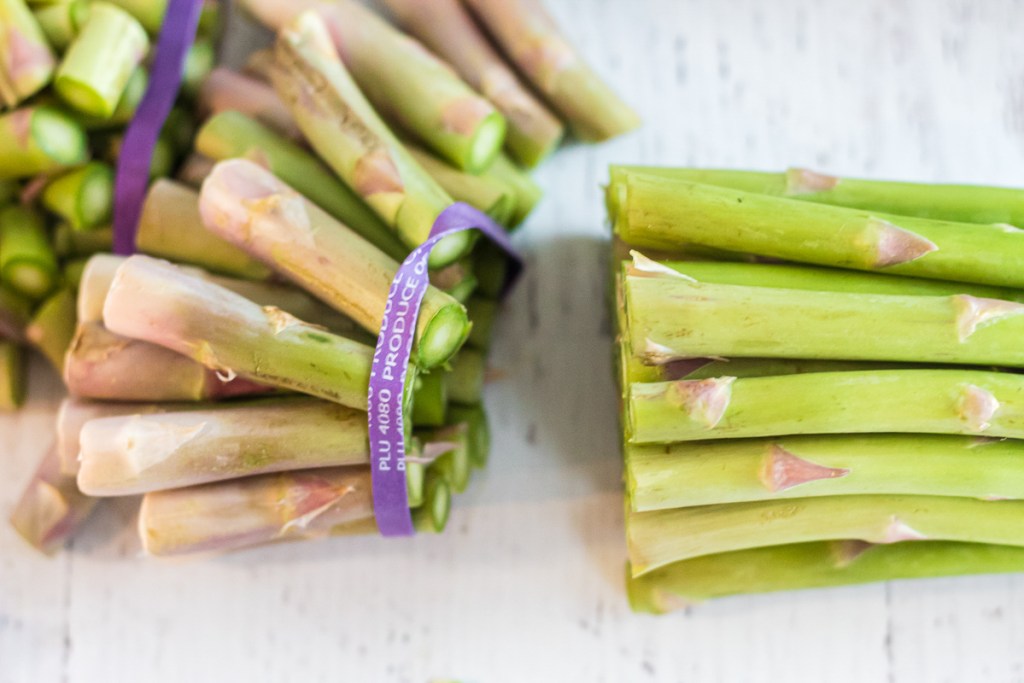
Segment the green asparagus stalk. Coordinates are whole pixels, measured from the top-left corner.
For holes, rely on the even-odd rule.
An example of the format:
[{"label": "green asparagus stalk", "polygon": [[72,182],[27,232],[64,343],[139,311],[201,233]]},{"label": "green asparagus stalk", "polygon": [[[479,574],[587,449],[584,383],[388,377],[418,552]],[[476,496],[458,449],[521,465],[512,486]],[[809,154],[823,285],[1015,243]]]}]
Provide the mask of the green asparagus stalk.
[{"label": "green asparagus stalk", "polygon": [[105,117],[112,116],[132,75],[145,57],[149,47],[148,37],[139,22],[120,8],[105,2],[94,2],[90,4],[89,17],[65,54],[55,76],[54,86],[58,94],[70,105],[87,115]]},{"label": "green asparagus stalk", "polygon": [[850,539],[881,544],[925,540],[956,541],[1024,546],[1024,534],[1018,521],[1024,510],[1024,501],[991,501],[941,496],[858,495],[854,496],[835,496],[706,506],[627,514],[627,538],[633,575],[638,576],[673,563],[700,556],[766,546]]},{"label": "green asparagus stalk", "polygon": [[291,115],[290,111],[271,86],[264,82],[224,67],[218,67],[213,69],[200,88],[198,95],[197,106],[204,116],[212,116],[227,111],[236,111],[268,127],[289,140],[300,141],[302,135]]},{"label": "green asparagus stalk", "polygon": [[139,528],[144,550],[152,556],[168,556],[233,550],[279,540],[328,536],[333,528],[346,523],[371,519],[373,514],[369,468],[323,468],[315,470],[279,473],[146,494],[139,515]]},{"label": "green asparagus stalk", "polygon": [[418,376],[415,384],[413,405],[414,409],[413,418],[414,425],[426,427],[439,427],[445,424],[448,408],[448,391],[443,372],[434,372],[432,373],[422,373]]},{"label": "green asparagus stalk", "polygon": [[193,402],[262,394],[271,390],[267,387],[238,377],[227,376],[205,367],[192,359],[154,344],[126,338],[108,331],[99,322],[83,322],[78,327],[64,360],[63,377],[69,393],[76,398],[111,401],[151,402],[170,401]]},{"label": "green asparagus stalk", "polygon": [[517,227],[528,217],[542,197],[542,190],[532,178],[504,155],[500,154],[488,169],[483,173],[484,177],[491,178],[511,189],[515,197],[515,209],[507,225],[511,230]]},{"label": "green asparagus stalk", "polygon": [[705,600],[734,595],[850,585],[886,580],[981,574],[1014,573],[1024,571],[1024,548],[990,544],[931,541],[874,545],[856,541],[825,541],[751,549],[698,557],[669,565],[635,578],[627,578],[630,604],[635,611],[662,613],[684,608]]},{"label": "green asparagus stalk", "polygon": [[111,167],[101,162],[92,162],[58,177],[48,183],[41,196],[44,207],[66,221],[74,230],[89,230],[110,222],[113,210],[114,172]]},{"label": "green asparagus stalk", "polygon": [[508,225],[516,208],[516,200],[511,188],[488,175],[473,175],[459,170],[429,153],[410,144],[408,151],[420,166],[439,183],[444,190],[455,200],[467,203],[484,212],[500,224]]},{"label": "green asparagus stalk", "polygon": [[0,279],[17,292],[33,300],[40,300],[53,290],[57,283],[58,273],[55,255],[47,237],[42,217],[30,208],[17,205],[12,205],[0,211]]},{"label": "green asparagus stalk", "polygon": [[954,434],[1018,438],[1024,437],[1024,375],[968,370],[883,370],[862,372],[832,372],[766,377],[737,378],[731,377],[631,385],[628,402],[629,443],[637,444],[798,434],[834,434],[876,432]]},{"label": "green asparagus stalk", "polygon": [[486,412],[481,405],[471,406],[452,405],[449,410],[449,421],[453,424],[462,424],[466,426],[467,446],[471,464],[475,467],[481,468],[485,467],[489,458],[491,441],[490,429],[487,418]]},{"label": "green asparagus stalk", "polygon": [[58,290],[44,301],[36,310],[32,319],[26,330],[26,336],[29,341],[50,363],[59,372],[63,371],[64,357],[72,341],[75,329],[75,300],[73,291],[67,287]]},{"label": "green asparagus stalk", "polygon": [[[425,474],[425,480],[423,484],[424,493],[420,496],[423,500],[412,512],[413,525],[418,533],[442,533],[449,518],[452,493],[448,482],[433,470],[428,470]],[[335,526],[330,532],[331,536],[379,535],[379,529],[374,518],[368,518]]]},{"label": "green asparagus stalk", "polygon": [[469,426],[463,422],[434,430],[419,432],[419,437],[424,443],[425,452],[440,452],[431,469],[440,473],[450,484],[455,493],[465,492],[470,480],[473,464],[471,453],[470,433]]},{"label": "green asparagus stalk", "polygon": [[499,305],[497,301],[476,294],[467,301],[466,307],[469,318],[472,322],[472,327],[467,342],[469,346],[485,352],[490,346]]},{"label": "green asparagus stalk", "polygon": [[1021,366],[1024,362],[1017,340],[1024,329],[1024,304],[963,294],[951,296],[905,296],[804,291],[696,283],[682,276],[664,276],[655,262],[639,261],[634,274],[624,280],[628,331],[633,353],[647,363],[656,364],[682,358],[713,357],[773,357],[982,364]]},{"label": "green asparagus stalk", "polygon": [[[287,104],[309,143],[338,175],[367,202],[409,247],[414,247],[426,240],[438,215],[453,202],[451,198],[412,158],[375,112],[339,59],[323,22],[314,14],[306,12],[280,31],[276,45],[277,66],[272,74],[275,87]],[[430,266],[437,268],[455,262],[469,251],[475,238],[469,231],[445,237],[431,252]]]},{"label": "green asparagus stalk", "polygon": [[134,17],[145,29],[150,35],[155,35],[159,32],[167,6],[167,0],[109,0],[109,1]]},{"label": "green asparagus stalk", "polygon": [[196,131],[196,122],[193,114],[184,107],[179,105],[172,108],[169,113],[162,128],[161,134],[167,137],[173,145],[176,157],[191,149],[192,144]]},{"label": "green asparagus stalk", "polygon": [[396,16],[401,26],[454,67],[461,77],[472,87],[493,103],[507,121],[506,149],[524,166],[533,167],[545,158],[558,146],[563,134],[563,125],[533,94],[497,52],[457,0],[436,0],[432,2],[419,2],[415,0],[385,0],[385,4]]},{"label": "green asparagus stalk", "polygon": [[212,271],[247,279],[265,279],[270,276],[271,270],[241,250],[213,234],[204,227],[200,214],[198,193],[184,186],[169,180],[159,180],[150,187],[143,205],[136,237],[136,247],[141,251],[152,255],[199,266]]},{"label": "green asparagus stalk", "polygon": [[181,82],[181,94],[191,100],[196,98],[203,83],[214,68],[216,61],[216,52],[213,42],[208,38],[199,36],[187,52]]},{"label": "green asparagus stalk", "polygon": [[31,319],[31,303],[21,295],[0,284],[0,340],[5,339],[20,342],[25,341],[25,330]]},{"label": "green asparagus stalk", "polygon": [[93,419],[83,427],[80,437],[80,467],[77,484],[85,494],[98,496],[122,496],[192,486],[241,477],[284,471],[369,463],[366,413],[325,401],[295,397],[182,411],[120,416]]},{"label": "green asparagus stalk", "polygon": [[83,257],[65,261],[62,265],[61,272],[62,282],[73,291],[77,291],[80,284],[82,275],[88,260],[88,258]]},{"label": "green asparagus stalk", "polygon": [[195,142],[197,151],[216,161],[245,157],[264,166],[286,183],[295,188],[311,201],[365,238],[394,259],[403,260],[409,250],[387,225],[346,185],[335,177],[310,153],[240,112],[229,110],[214,115],[200,129]]},{"label": "green asparagus stalk", "polygon": [[408,502],[410,509],[414,511],[425,503],[425,485],[427,469],[427,465],[419,461],[406,458],[406,470]]},{"label": "green asparagus stalk", "polygon": [[88,144],[85,132],[80,125],[67,115],[51,107],[23,107],[0,116],[0,179],[26,178],[56,171],[84,163],[88,158]]},{"label": "green asparagus stalk", "polygon": [[54,553],[79,530],[95,507],[97,499],[83,495],[78,489],[74,478],[61,475],[56,450],[51,450],[42,459],[39,466],[12,512],[10,519],[12,526],[30,545],[47,554]]},{"label": "green asparagus stalk", "polygon": [[75,229],[66,223],[61,223],[54,229],[53,240],[53,246],[57,256],[64,258],[87,257],[100,252],[108,252],[112,249],[113,241],[113,228],[109,225],[84,231]]},{"label": "green asparagus stalk", "polygon": [[50,46],[62,53],[71,43],[87,20],[89,13],[89,3],[85,0],[69,0],[64,2],[43,6],[34,10],[35,19],[38,23]]},{"label": "green asparagus stalk", "polygon": [[618,210],[614,218],[616,233],[635,246],[672,249],[675,245],[694,244],[790,260],[839,267],[1011,287],[1024,286],[1024,278],[1015,266],[1024,251],[1024,233],[1008,226],[945,222],[823,205],[662,178],[657,175],[627,172],[618,190]]},{"label": "green asparagus stalk", "polygon": [[534,87],[570,125],[575,135],[584,140],[601,141],[629,132],[641,125],[638,116],[600,78],[584,61],[578,52],[572,47],[538,0],[464,0],[509,58]]},{"label": "green asparagus stalk", "polygon": [[[263,307],[214,284],[189,275],[169,263],[138,255],[129,258],[119,269],[104,306],[104,324],[114,333],[160,345],[187,356],[229,377],[239,376],[268,385],[298,391],[365,411],[373,348],[326,332],[273,307]],[[416,372],[409,371],[410,392]]]},{"label": "green asparagus stalk", "polygon": [[861,436],[788,437],[677,444],[665,446],[626,446],[626,477],[630,509],[640,511],[788,498],[859,494],[898,494],[955,496],[985,499],[1024,499],[1024,442],[1016,440],[992,440],[969,437],[876,434]]},{"label": "green asparagus stalk", "polygon": [[[262,261],[336,309],[350,316],[372,334],[379,333],[389,290],[399,264],[265,170],[245,159],[219,163],[204,183],[200,201],[200,210],[205,224],[210,231]],[[429,288],[418,317],[415,357],[420,366],[427,369],[443,364],[461,347],[469,333],[469,322],[464,309],[458,302],[434,288]]]},{"label": "green asparagus stalk", "polygon": [[791,168],[782,173],[711,169],[675,168],[612,165],[611,170],[612,185],[622,172],[652,173],[664,178],[711,185],[829,205],[939,220],[971,223],[1024,225],[1024,192],[1019,189],[970,185],[918,183],[870,180],[837,177],[801,168]]},{"label": "green asparagus stalk", "polygon": [[81,431],[88,422],[102,418],[119,416],[144,415],[152,413],[184,409],[183,404],[161,403],[142,404],[138,403],[81,400],[73,398],[65,398],[58,409],[56,422],[57,452],[61,474],[70,477],[77,477],[80,465],[79,460]]},{"label": "green asparagus stalk", "polygon": [[0,106],[13,107],[40,90],[50,82],[55,68],[55,59],[42,28],[23,0],[1,0],[0,5],[0,99]]},{"label": "green asparagus stalk", "polygon": [[0,412],[17,410],[22,404],[25,396],[25,363],[21,347],[10,341],[0,339]]},{"label": "green asparagus stalk", "polygon": [[113,114],[109,116],[91,116],[72,110],[71,115],[88,131],[108,131],[124,128],[130,123],[144,95],[149,83],[148,73],[144,67],[140,66],[130,76]]},{"label": "green asparagus stalk", "polygon": [[453,358],[450,371],[444,375],[445,382],[449,399],[454,403],[462,405],[476,405],[481,402],[486,375],[486,359],[483,353],[474,349],[465,349]]}]

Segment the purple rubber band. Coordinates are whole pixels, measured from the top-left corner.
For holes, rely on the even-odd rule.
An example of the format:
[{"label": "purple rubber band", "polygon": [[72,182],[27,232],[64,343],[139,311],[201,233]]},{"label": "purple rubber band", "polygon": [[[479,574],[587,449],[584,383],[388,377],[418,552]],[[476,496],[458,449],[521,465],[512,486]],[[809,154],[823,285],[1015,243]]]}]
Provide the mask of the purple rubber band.
[{"label": "purple rubber band", "polygon": [[420,305],[429,285],[427,262],[431,250],[443,237],[469,229],[478,229],[505,251],[511,261],[506,291],[522,269],[522,261],[514,249],[504,229],[482,212],[464,203],[455,203],[442,212],[435,221],[429,238],[409,255],[401,265],[391,285],[372,363],[368,397],[368,415],[373,501],[376,521],[382,536],[409,536],[414,534],[406,483],[403,400],[407,373]]},{"label": "purple rubber band", "polygon": [[154,148],[165,121],[175,101],[181,82],[186,57],[195,37],[202,4],[201,0],[170,0],[160,31],[147,89],[125,134],[118,161],[115,189],[114,222],[114,254],[131,255],[135,250],[135,237],[149,178],[149,171]]}]

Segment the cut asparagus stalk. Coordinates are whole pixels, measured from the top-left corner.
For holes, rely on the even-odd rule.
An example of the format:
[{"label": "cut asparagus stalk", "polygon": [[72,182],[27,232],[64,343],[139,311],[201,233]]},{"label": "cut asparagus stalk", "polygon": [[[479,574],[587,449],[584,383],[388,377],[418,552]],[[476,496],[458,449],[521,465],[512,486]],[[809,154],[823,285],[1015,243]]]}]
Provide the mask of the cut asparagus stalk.
[{"label": "cut asparagus stalk", "polygon": [[542,197],[542,191],[540,187],[529,175],[519,168],[506,155],[500,154],[494,162],[484,173],[484,177],[492,178],[510,189],[515,195],[515,208],[507,225],[511,229],[518,227],[533,210]]},{"label": "cut asparagus stalk", "polygon": [[491,440],[490,430],[485,409],[481,406],[464,406],[452,405],[449,410],[449,421],[453,424],[465,424],[467,431],[467,446],[471,464],[475,467],[481,468],[485,467],[489,459]]},{"label": "cut asparagus stalk", "polygon": [[273,472],[369,463],[366,413],[316,399],[288,398],[184,411],[94,419],[85,425],[80,436],[81,449],[78,485],[84,493],[97,496],[122,496],[191,486]]},{"label": "cut asparagus stalk", "polygon": [[[452,494],[449,482],[432,467],[426,471],[423,485],[422,502],[411,511],[413,524],[418,533],[442,533],[449,519]],[[368,535],[379,535],[379,529],[373,517],[335,526],[329,533],[333,536]]]},{"label": "cut asparagus stalk", "polygon": [[10,520],[13,527],[30,545],[47,554],[55,552],[77,532],[95,507],[97,500],[80,493],[73,477],[66,477],[60,474],[58,458],[55,450],[51,450],[43,457],[38,468],[12,512]]},{"label": "cut asparagus stalk", "polygon": [[[883,295],[809,291],[696,283],[683,277],[663,276],[650,272],[625,278],[625,295],[629,337],[633,353],[643,361],[656,364],[683,358],[714,357],[773,357],[981,364],[1020,366],[1024,363],[1017,341],[1024,330],[1024,304],[961,294],[948,297]],[[659,267],[639,262],[638,273]]]},{"label": "cut asparagus stalk", "polygon": [[27,299],[0,284],[0,340],[5,339],[20,342],[25,341],[25,330],[31,319],[31,305]]},{"label": "cut asparagus stalk", "polygon": [[109,225],[91,229],[86,231],[77,230],[65,223],[61,223],[55,228],[53,238],[53,246],[57,255],[63,258],[87,257],[100,252],[109,252],[113,245],[113,228]]},{"label": "cut asparagus stalk", "polygon": [[66,221],[74,230],[89,230],[110,222],[113,210],[114,172],[110,166],[101,162],[90,162],[84,166],[60,176],[49,182],[43,191],[41,197],[44,207]]},{"label": "cut asparagus stalk", "polygon": [[703,556],[672,564],[627,581],[631,607],[638,612],[663,613],[684,608],[705,600],[733,595],[849,585],[888,580],[978,574],[1014,573],[1024,571],[1024,548],[989,544],[933,541],[872,545],[857,541],[826,541],[760,548]]},{"label": "cut asparagus stalk", "polygon": [[612,165],[611,170],[612,184],[622,172],[652,173],[665,178],[699,183],[823,204],[947,221],[975,223],[1024,225],[1024,191],[1014,188],[951,184],[938,184],[869,180],[831,176],[801,168],[793,168],[780,173],[714,169],[674,168]]},{"label": "cut asparagus stalk", "polygon": [[1024,441],[979,439],[970,437],[889,435],[843,436],[825,437],[789,437],[678,444],[663,446],[626,446],[626,478],[631,510],[639,511],[787,498],[858,494],[897,494],[957,496],[985,499],[1024,499]]},{"label": "cut asparagus stalk", "polygon": [[657,175],[625,172],[614,218],[616,233],[631,245],[664,249],[688,243],[814,264],[1010,287],[1024,286],[1024,277],[1015,266],[1024,252],[1024,232],[1011,227],[934,221],[817,204],[663,178]]},{"label": "cut asparagus stalk", "polygon": [[885,370],[864,372],[835,372],[737,379],[732,377],[631,385],[628,405],[629,441],[635,444],[799,434],[833,434],[875,432],[954,434],[1024,438],[1024,375],[968,370]]},{"label": "cut asparagus stalk", "polygon": [[474,175],[461,171],[427,152],[411,145],[407,148],[411,155],[427,173],[431,175],[454,200],[464,202],[484,212],[500,224],[508,225],[516,208],[515,196],[510,188],[493,177],[485,175]]},{"label": "cut asparagus stalk", "polygon": [[940,496],[856,495],[717,505],[627,514],[627,538],[633,574],[639,576],[663,566],[695,557],[751,548],[817,541],[852,539],[873,543],[890,543],[925,540],[957,541],[1024,546],[1024,531],[1018,521],[1024,510],[1024,501],[992,501]]},{"label": "cut asparagus stalk", "polygon": [[[237,375],[271,386],[298,391],[360,409],[366,409],[373,348],[323,331],[273,307],[263,307],[225,289],[187,274],[169,263],[138,255],[129,258],[118,270],[104,306],[104,323],[112,332],[163,346],[188,356],[208,367],[231,377]],[[410,367],[408,382],[410,391],[415,374]]]},{"label": "cut asparagus stalk", "polygon": [[199,153],[191,153],[181,163],[178,168],[175,177],[176,180],[192,188],[198,189],[216,163],[215,161]]},{"label": "cut asparagus stalk", "polygon": [[248,279],[267,279],[271,271],[267,267],[236,247],[213,234],[204,227],[199,210],[199,195],[194,190],[169,180],[158,180],[150,187],[143,205],[136,237],[136,247],[141,251],[152,255],[200,266],[209,270]]},{"label": "cut asparagus stalk", "polygon": [[307,151],[240,112],[228,110],[212,116],[200,129],[195,144],[197,151],[216,161],[245,157],[262,165],[328,213],[347,225],[394,259],[403,260],[409,250],[384,222],[344,183],[339,181],[323,164]]},{"label": "cut asparagus stalk", "polygon": [[270,388],[238,377],[227,378],[191,359],[157,345],[126,338],[109,332],[99,322],[88,322],[79,325],[64,361],[63,378],[70,394],[75,397],[100,400],[149,402],[166,401],[194,401],[213,400],[267,393]]},{"label": "cut asparagus stalk", "polygon": [[131,76],[147,54],[149,43],[145,30],[134,17],[116,6],[103,2],[93,2],[90,6],[88,19],[64,55],[54,80],[54,87],[62,99],[79,111],[92,116],[107,117],[113,114]]},{"label": "cut asparagus stalk", "polygon": [[434,430],[419,432],[426,451],[432,448],[440,450],[441,454],[435,461],[430,470],[435,470],[445,478],[456,493],[465,492],[471,477],[473,462],[471,454],[470,432],[468,424],[458,423]]},{"label": "cut asparagus stalk", "polygon": [[423,506],[425,490],[424,486],[425,482],[427,467],[425,464],[417,461],[407,460],[406,465],[407,493],[409,506],[411,510]]},{"label": "cut asparagus stalk", "polygon": [[468,84],[493,103],[507,121],[506,149],[521,163],[532,168],[545,158],[558,146],[563,134],[563,125],[531,92],[495,50],[457,0],[437,0],[425,3],[414,0],[385,0],[385,4],[396,16],[401,26],[450,64]]},{"label": "cut asparagus stalk", "polygon": [[421,373],[417,378],[415,387],[413,404],[414,408],[413,421],[417,426],[430,427],[439,427],[445,424],[448,408],[448,394],[443,372]]},{"label": "cut asparagus stalk", "polygon": [[[379,333],[389,290],[400,265],[265,170],[247,160],[232,160],[219,164],[204,183],[199,205],[203,220],[209,230],[262,261],[336,309],[350,316],[372,334]],[[469,323],[464,307],[435,288],[428,288],[417,322],[415,357],[420,366],[427,369],[443,364],[461,347],[469,333]]]},{"label": "cut asparagus stalk", "polygon": [[74,293],[68,288],[62,288],[49,297],[39,306],[26,330],[26,336],[29,341],[49,362],[60,373],[63,368],[65,355],[72,341],[75,328],[75,302]]},{"label": "cut asparagus stalk", "polygon": [[301,133],[291,115],[290,111],[271,86],[264,82],[224,67],[218,67],[213,69],[202,85],[198,93],[197,106],[202,115],[211,116],[227,111],[239,112],[274,130],[279,134],[291,140],[301,140]]},{"label": "cut asparagus stalk", "polygon": [[126,127],[135,114],[148,86],[149,79],[148,73],[144,67],[140,65],[130,76],[113,114],[109,116],[91,116],[75,111],[71,112],[73,117],[88,131],[109,131]]},{"label": "cut asparagus stalk", "polygon": [[0,179],[26,178],[56,171],[83,163],[88,159],[88,144],[84,129],[69,116],[55,109],[47,107],[23,107],[0,116]]},{"label": "cut asparagus stalk", "polygon": [[485,352],[490,346],[499,305],[497,301],[481,296],[473,296],[466,302],[466,307],[469,318],[472,322],[472,328],[467,341],[467,345]]},{"label": "cut asparagus stalk", "polygon": [[464,0],[517,68],[570,125],[575,135],[584,140],[602,141],[630,131],[641,125],[637,114],[617,96],[585,62],[580,55],[568,42],[553,20],[537,0]]},{"label": "cut asparagus stalk", "polygon": [[85,424],[92,420],[109,417],[147,414],[172,410],[183,410],[186,404],[160,403],[143,404],[137,403],[81,400],[72,398],[67,398],[62,401],[57,413],[56,427],[57,439],[57,451],[61,475],[77,478],[79,469],[80,435]]},{"label": "cut asparagus stalk", "polygon": [[47,237],[42,217],[27,207],[12,205],[0,211],[0,279],[17,292],[33,300],[38,300],[46,296],[57,285],[58,271],[55,255]]},{"label": "cut asparagus stalk", "polygon": [[25,396],[25,362],[21,347],[12,342],[0,339],[0,412],[17,410],[22,404]]},{"label": "cut asparagus stalk", "polygon": [[0,97],[0,103],[6,107],[13,107],[43,88],[51,80],[55,66],[55,59],[42,28],[23,0],[0,0]]},{"label": "cut asparagus stalk", "polygon": [[145,494],[139,516],[139,528],[144,550],[152,556],[168,556],[233,550],[278,540],[328,536],[333,528],[343,524],[373,518],[370,472],[368,468],[327,468],[316,470],[280,473],[227,481],[195,487]]},{"label": "cut asparagus stalk", "polygon": [[[287,104],[309,143],[338,175],[367,202],[409,247],[415,247],[427,239],[438,215],[453,202],[451,198],[412,158],[375,112],[339,59],[323,22],[314,13],[305,13],[280,31],[276,45],[277,66],[272,74],[275,87]],[[436,268],[455,262],[469,251],[475,238],[470,232],[461,232],[445,238],[431,252],[430,265]]]},{"label": "cut asparagus stalk", "polygon": [[449,399],[454,403],[462,405],[476,405],[481,402],[486,375],[486,360],[483,353],[474,349],[463,349],[452,361],[450,371],[444,375],[445,382]]},{"label": "cut asparagus stalk", "polygon": [[[89,12],[89,3],[85,0],[68,0],[70,1],[57,3],[40,7],[34,10],[34,15],[49,45],[58,51],[63,52],[71,43],[87,20]],[[50,73],[52,74],[53,60],[51,56],[50,63]]]}]

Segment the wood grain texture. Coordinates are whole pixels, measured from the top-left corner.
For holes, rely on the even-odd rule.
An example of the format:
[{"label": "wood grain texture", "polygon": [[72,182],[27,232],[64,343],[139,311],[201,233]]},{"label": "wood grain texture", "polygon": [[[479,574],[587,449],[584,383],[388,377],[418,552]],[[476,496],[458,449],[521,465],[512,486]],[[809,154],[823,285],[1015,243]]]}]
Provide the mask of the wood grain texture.
[{"label": "wood grain texture", "polygon": [[[488,403],[496,431],[491,469],[457,503],[448,534],[405,541],[343,539],[262,549],[198,563],[139,560],[130,503],[104,505],[86,534],[54,560],[37,557],[6,526],[0,525],[0,681],[424,681],[445,676],[486,683],[530,682],[1024,681],[1024,577],[947,579],[724,600],[661,618],[630,615],[621,589],[624,557],[615,400],[604,306],[606,230],[599,189],[610,161],[781,169],[790,164],[874,177],[1024,184],[1024,2],[953,0],[548,0],[553,12],[593,62],[646,117],[641,132],[600,147],[571,146],[545,165],[537,174],[548,195],[519,238],[531,266],[507,308],[492,363],[503,377],[489,388]],[[38,386],[21,415],[0,417],[0,507],[8,511],[50,440],[50,423],[59,392],[56,380],[37,367]],[[248,36],[232,35],[227,52],[237,55]]]}]

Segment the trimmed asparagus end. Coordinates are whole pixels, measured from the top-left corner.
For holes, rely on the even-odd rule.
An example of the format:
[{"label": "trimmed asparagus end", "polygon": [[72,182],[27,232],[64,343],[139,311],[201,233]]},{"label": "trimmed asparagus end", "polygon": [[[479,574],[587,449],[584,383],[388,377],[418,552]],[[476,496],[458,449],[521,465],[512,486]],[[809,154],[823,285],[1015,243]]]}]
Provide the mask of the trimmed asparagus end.
[{"label": "trimmed asparagus end", "polygon": [[10,521],[15,530],[31,545],[44,553],[51,554],[55,552],[76,533],[95,507],[97,500],[84,495],[79,492],[73,478],[65,477],[60,474],[56,451],[51,451],[44,456],[38,468],[11,514]]},{"label": "trimmed asparagus end", "polygon": [[478,125],[477,130],[470,143],[470,150],[466,171],[474,175],[482,172],[489,168],[500,152],[506,136],[507,126],[505,118],[499,112],[491,112]]},{"label": "trimmed asparagus end", "polygon": [[425,370],[439,367],[453,357],[464,344],[470,334],[471,326],[466,309],[461,305],[446,305],[436,313],[422,333],[416,355],[418,364]]}]

